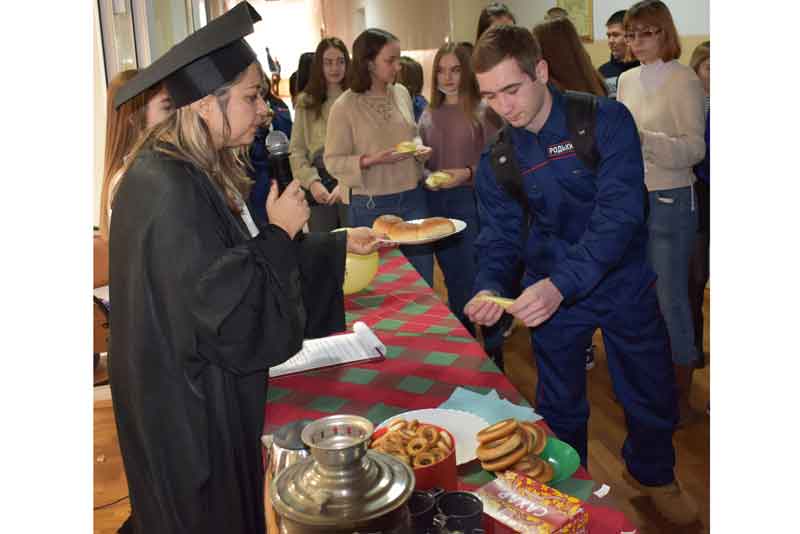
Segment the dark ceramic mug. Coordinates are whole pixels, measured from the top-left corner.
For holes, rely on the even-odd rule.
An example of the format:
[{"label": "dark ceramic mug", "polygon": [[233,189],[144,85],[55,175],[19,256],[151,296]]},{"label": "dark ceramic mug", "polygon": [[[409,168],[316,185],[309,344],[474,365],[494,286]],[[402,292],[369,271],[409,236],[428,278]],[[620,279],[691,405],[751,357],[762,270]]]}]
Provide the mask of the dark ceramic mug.
[{"label": "dark ceramic mug", "polygon": [[445,492],[440,488],[433,488],[425,491],[413,491],[407,503],[411,514],[411,519],[415,534],[427,534],[435,532],[433,525],[434,516],[437,514],[436,504],[437,498]]},{"label": "dark ceramic mug", "polygon": [[441,493],[437,500],[436,507],[438,512],[433,519],[434,527],[438,528],[440,532],[448,531],[453,532],[459,531],[465,534],[479,534],[482,530],[483,503],[479,498],[471,493],[459,491]]}]

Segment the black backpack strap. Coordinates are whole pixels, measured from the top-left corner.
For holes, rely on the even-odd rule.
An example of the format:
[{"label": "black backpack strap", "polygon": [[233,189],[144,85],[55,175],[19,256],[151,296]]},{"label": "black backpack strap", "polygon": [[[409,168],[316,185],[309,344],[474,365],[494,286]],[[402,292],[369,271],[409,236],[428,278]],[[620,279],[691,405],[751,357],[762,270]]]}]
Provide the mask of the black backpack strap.
[{"label": "black backpack strap", "polygon": [[522,207],[523,215],[520,231],[523,255],[527,239],[530,225],[532,220],[523,186],[522,174],[512,145],[510,141],[506,125],[500,129],[491,145],[490,154],[490,162],[498,184]]},{"label": "black backpack strap", "polygon": [[595,135],[596,125],[596,112],[598,103],[597,96],[587,93],[572,91],[565,91],[567,126],[572,144],[580,161],[592,172],[596,172],[599,166],[601,158],[597,148]]},{"label": "black backpack strap", "polygon": [[[572,144],[580,161],[592,172],[596,174],[599,168],[601,157],[597,147],[596,136],[596,118],[598,103],[598,96],[588,93],[573,91],[565,91],[567,126]],[[644,201],[644,220],[647,221],[649,214],[649,197],[647,189],[643,182],[642,186]]]}]

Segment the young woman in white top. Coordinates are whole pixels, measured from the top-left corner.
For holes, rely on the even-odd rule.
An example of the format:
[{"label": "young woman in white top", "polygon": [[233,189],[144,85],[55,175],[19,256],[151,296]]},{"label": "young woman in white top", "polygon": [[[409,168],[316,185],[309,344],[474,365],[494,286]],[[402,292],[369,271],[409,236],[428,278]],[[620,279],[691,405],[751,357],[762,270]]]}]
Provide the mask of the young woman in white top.
[{"label": "young woman in white top", "polygon": [[677,61],[681,53],[678,34],[669,10],[663,2],[656,0],[638,2],[627,10],[623,23],[629,50],[642,64],[622,74],[619,79],[617,99],[630,109],[639,130],[645,165],[645,183],[649,192],[649,238],[648,253],[651,265],[658,276],[657,287],[659,301],[669,332],[679,391],[679,403],[683,422],[690,416],[689,393],[692,375],[698,355],[694,340],[694,329],[688,295],[689,260],[693,250],[697,224],[697,204],[694,188],[695,176],[691,168],[702,159],[705,153],[704,130],[704,95],[701,82],[693,70]]},{"label": "young woman in white top", "polygon": [[323,155],[328,118],[332,104],[347,87],[347,75],[350,59],[346,46],[338,37],[328,37],[319,42],[311,65],[309,80],[304,90],[297,98],[296,112],[290,145],[290,162],[293,175],[312,196],[317,205],[312,205],[309,225],[310,231],[329,231],[339,227],[347,226],[347,189],[328,173],[324,166]]}]

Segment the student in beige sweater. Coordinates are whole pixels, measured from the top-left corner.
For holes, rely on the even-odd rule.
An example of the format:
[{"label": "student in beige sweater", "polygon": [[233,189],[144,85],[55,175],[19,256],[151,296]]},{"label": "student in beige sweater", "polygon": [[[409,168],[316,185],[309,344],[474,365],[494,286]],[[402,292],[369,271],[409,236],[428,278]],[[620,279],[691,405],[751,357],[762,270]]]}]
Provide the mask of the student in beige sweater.
[{"label": "student in beige sweater", "polygon": [[330,175],[323,163],[323,154],[329,113],[332,105],[346,87],[346,76],[350,60],[347,48],[339,38],[331,37],[322,40],[317,47],[311,67],[309,80],[304,90],[297,98],[297,107],[290,145],[290,162],[293,175],[312,196],[317,205],[312,205],[309,226],[310,231],[328,231],[347,225],[347,188]]},{"label": "student in beige sweater", "polygon": [[[390,33],[379,29],[367,29],[358,36],[353,44],[353,55],[349,78],[349,88],[331,106],[326,137],[324,162],[328,171],[351,190],[349,220],[351,226],[371,226],[375,218],[384,214],[394,214],[408,220],[428,217],[428,209],[424,190],[421,185],[422,165],[431,154],[431,149],[421,145],[414,117],[411,99],[408,92],[402,85],[392,83],[399,69],[400,45],[396,37]],[[400,248],[428,284],[433,285],[433,258],[431,245],[413,245]],[[402,153],[395,150],[398,143],[414,140],[419,145],[415,153]]]},{"label": "student in beige sweater", "polygon": [[696,179],[691,168],[704,157],[704,95],[701,82],[692,69],[677,62],[681,52],[677,31],[668,8],[660,1],[647,0],[634,4],[626,13],[623,24],[630,52],[641,62],[641,66],[627,71],[620,76],[617,98],[630,109],[639,130],[645,165],[645,182],[649,192],[649,234],[648,257],[656,274],[659,303],[669,332],[678,387],[681,421],[686,424],[692,414],[689,405],[689,392],[694,368],[698,355],[694,340],[694,328],[688,297],[689,262],[694,246],[697,224],[697,205],[693,185]]}]

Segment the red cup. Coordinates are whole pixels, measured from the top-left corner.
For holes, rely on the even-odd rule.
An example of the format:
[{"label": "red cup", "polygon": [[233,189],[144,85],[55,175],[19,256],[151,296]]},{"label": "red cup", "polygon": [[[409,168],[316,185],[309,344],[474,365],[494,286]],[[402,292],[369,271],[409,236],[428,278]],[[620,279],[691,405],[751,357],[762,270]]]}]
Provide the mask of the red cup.
[{"label": "red cup", "polygon": [[[456,445],[453,435],[448,431],[436,425],[420,422],[421,425],[426,425],[434,427],[441,433],[446,433],[450,438],[453,444],[453,447],[448,455],[438,462],[426,466],[418,467],[412,467],[415,475],[415,489],[422,491],[428,490],[434,488],[441,488],[447,491],[453,491],[458,489],[458,480],[455,449]],[[374,432],[372,439],[378,439],[389,430],[385,427]]]}]

